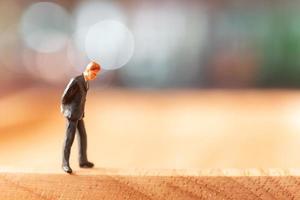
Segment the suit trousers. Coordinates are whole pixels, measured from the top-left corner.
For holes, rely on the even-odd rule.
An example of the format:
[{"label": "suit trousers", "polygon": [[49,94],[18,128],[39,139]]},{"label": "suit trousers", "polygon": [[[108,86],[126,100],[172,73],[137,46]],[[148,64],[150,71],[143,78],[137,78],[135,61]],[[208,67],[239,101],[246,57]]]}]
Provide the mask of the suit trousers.
[{"label": "suit trousers", "polygon": [[66,134],[63,146],[63,159],[62,164],[65,165],[69,165],[69,161],[71,148],[73,143],[76,131],[77,128],[77,132],[78,133],[77,137],[78,141],[79,157],[79,163],[83,163],[88,161],[87,156],[87,137],[84,123],[83,119],[76,120],[67,118],[66,133]]}]

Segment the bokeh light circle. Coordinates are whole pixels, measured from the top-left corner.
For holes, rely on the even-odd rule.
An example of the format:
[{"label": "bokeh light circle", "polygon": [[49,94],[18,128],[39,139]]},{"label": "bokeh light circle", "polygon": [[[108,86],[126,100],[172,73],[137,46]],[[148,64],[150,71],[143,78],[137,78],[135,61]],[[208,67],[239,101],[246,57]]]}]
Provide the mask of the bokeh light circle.
[{"label": "bokeh light circle", "polygon": [[120,68],[127,64],[132,56],[134,52],[134,39],[133,35],[129,29],[125,25],[120,22],[113,20],[104,20],[97,23],[90,28],[88,32],[86,37],[85,44],[86,53],[89,58],[90,59],[100,63],[103,68],[109,70]]},{"label": "bokeh light circle", "polygon": [[23,13],[21,22],[20,27],[22,38],[27,46],[38,52],[46,53],[59,51],[61,49],[65,46],[68,39],[68,33],[70,29],[70,19],[68,14],[66,10],[57,4],[49,2],[39,2],[33,4]]}]

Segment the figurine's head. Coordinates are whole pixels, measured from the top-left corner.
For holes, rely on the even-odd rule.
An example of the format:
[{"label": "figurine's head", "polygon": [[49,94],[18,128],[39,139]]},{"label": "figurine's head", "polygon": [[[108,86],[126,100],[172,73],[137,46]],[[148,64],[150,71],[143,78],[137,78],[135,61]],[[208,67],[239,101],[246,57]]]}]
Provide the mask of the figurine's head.
[{"label": "figurine's head", "polygon": [[99,73],[101,70],[101,66],[97,63],[93,61],[89,63],[86,68],[84,72],[85,79],[88,80],[94,80],[96,77],[98,72]]}]

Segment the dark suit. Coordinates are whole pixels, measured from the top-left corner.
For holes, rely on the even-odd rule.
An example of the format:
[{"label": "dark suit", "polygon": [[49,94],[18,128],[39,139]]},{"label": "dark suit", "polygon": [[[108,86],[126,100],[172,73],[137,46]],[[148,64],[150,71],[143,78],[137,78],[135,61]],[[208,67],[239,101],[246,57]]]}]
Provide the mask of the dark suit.
[{"label": "dark suit", "polygon": [[88,82],[84,78],[83,73],[82,75],[72,78],[64,91],[63,96],[62,94],[61,110],[63,114],[67,119],[66,137],[64,142],[63,153],[63,165],[69,165],[69,159],[70,155],[71,147],[73,143],[76,131],[77,128],[78,132],[79,152],[79,163],[83,163],[87,161],[87,139],[86,132],[83,119],[85,106],[86,96],[88,89]]}]

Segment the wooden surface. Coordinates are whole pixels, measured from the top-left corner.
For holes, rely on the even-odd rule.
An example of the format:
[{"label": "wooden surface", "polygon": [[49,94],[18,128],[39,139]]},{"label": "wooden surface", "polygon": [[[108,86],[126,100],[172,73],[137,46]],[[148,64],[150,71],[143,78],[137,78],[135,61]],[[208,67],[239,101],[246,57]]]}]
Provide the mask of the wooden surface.
[{"label": "wooden surface", "polygon": [[175,91],[153,92],[110,90],[100,91],[96,89],[90,91],[87,101],[85,122],[88,136],[88,158],[96,164],[94,169],[87,170],[78,168],[77,155],[77,141],[74,142],[71,155],[71,165],[76,174],[71,176],[64,174],[60,168],[62,145],[65,129],[64,120],[59,111],[60,91],[47,88],[31,88],[0,97],[0,192],[0,199],[150,199],[299,199],[300,139],[300,93],[296,91],[273,90],[273,91],[240,90]]},{"label": "wooden surface", "polygon": [[295,200],[300,198],[300,180],[299,173],[292,170],[282,170],[278,169],[268,170],[259,170],[255,169],[241,170],[206,170],[200,171],[186,170],[188,171],[140,170],[134,171],[102,170],[98,169],[93,171],[73,175],[57,174],[17,173],[0,173],[0,199],[12,200],[27,199],[31,200],[36,199],[70,199],[74,200],[95,199],[131,199],[144,200],[153,199],[157,200],[172,199],[188,200],[209,199],[243,200],[264,199],[274,199]]}]

